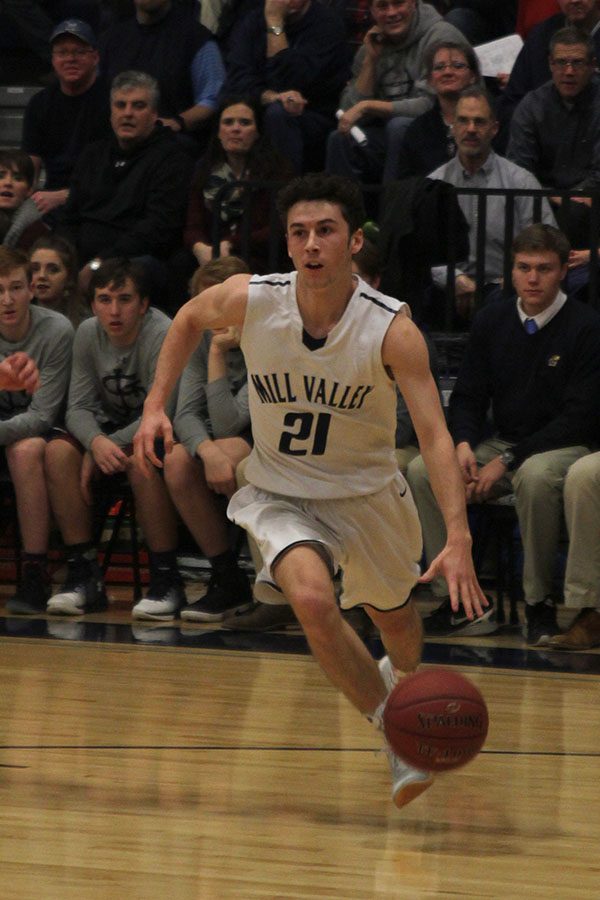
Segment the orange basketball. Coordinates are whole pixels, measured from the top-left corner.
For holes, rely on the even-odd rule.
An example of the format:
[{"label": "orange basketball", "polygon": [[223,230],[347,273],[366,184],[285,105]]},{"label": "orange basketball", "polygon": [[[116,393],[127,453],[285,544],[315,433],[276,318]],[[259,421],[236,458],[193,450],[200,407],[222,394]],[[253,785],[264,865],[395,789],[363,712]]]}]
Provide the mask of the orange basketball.
[{"label": "orange basketball", "polygon": [[407,763],[427,771],[443,771],[461,767],[477,755],[484,743],[488,729],[488,713],[485,701],[479,690],[467,678],[449,669],[430,669],[406,676],[390,693],[385,707],[383,719],[385,735],[393,751]]}]

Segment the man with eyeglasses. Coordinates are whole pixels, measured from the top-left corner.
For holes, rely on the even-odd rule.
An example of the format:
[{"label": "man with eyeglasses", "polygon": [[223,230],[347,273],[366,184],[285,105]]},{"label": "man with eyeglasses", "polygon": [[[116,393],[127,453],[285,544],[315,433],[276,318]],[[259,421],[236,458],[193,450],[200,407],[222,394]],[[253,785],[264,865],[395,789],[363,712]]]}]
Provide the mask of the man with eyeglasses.
[{"label": "man with eyeglasses", "polygon": [[31,98],[25,113],[21,148],[31,156],[38,179],[43,164],[46,179],[42,188],[34,192],[33,199],[42,215],[47,215],[65,203],[68,197],[68,184],[77,159],[87,144],[104,137],[110,132],[110,119],[108,89],[98,74],[98,55],[96,38],[90,26],[82,20],[74,18],[59,23],[50,36],[53,69],[57,77],[57,81]]},{"label": "man with eyeglasses", "polygon": [[511,118],[517,105],[527,93],[541,86],[550,78],[549,57],[550,42],[556,33],[566,27],[576,28],[582,31],[592,39],[596,57],[600,58],[600,6],[597,0],[558,0],[560,12],[545,19],[534,26],[528,34],[513,67],[505,88],[502,92],[498,107],[498,114],[501,125],[502,141],[498,146],[505,149]]},{"label": "man with eyeglasses", "polygon": [[[516,163],[532,172],[545,188],[590,192],[600,187],[600,82],[597,77],[593,43],[586,34],[576,29],[566,28],[556,33],[551,41],[549,61],[552,76],[551,80],[525,96],[513,115],[507,156]],[[558,219],[575,248],[589,246],[589,197],[583,196],[569,203],[561,203],[561,197],[555,197]]]}]

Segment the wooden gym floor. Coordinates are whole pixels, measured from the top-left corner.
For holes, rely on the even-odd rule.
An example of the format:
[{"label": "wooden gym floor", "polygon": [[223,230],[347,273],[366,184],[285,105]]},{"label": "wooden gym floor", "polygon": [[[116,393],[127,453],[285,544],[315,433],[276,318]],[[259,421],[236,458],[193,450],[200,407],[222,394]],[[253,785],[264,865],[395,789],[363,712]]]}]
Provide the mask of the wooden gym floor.
[{"label": "wooden gym floor", "polygon": [[[373,730],[325,681],[299,634],[238,634],[213,627],[130,625],[128,591],[120,588],[107,614],[76,620],[0,617],[1,743],[0,764],[0,898],[8,900],[155,900],[206,900],[268,898],[511,898],[593,898],[598,897],[600,824],[600,653],[566,654],[527,650],[514,628],[486,638],[463,640],[439,639],[426,645],[424,664],[454,666],[474,680],[488,700],[491,723],[488,741],[479,757],[464,769],[438,778],[430,790],[400,813],[390,802],[387,765]],[[382,649],[373,637],[367,643],[376,656]],[[0,598],[12,592],[7,584],[0,586]]]}]

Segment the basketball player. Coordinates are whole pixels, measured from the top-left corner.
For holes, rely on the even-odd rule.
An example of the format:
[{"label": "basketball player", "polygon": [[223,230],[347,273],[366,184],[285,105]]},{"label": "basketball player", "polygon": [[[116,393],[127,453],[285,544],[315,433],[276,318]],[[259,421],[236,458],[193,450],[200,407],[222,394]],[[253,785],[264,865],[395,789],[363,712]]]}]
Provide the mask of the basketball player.
[{"label": "basketball player", "polygon": [[[206,328],[239,327],[247,366],[254,445],[245,471],[249,484],[233,495],[227,514],[256,538],[265,565],[257,577],[282,591],[301,623],[312,652],[333,684],[380,729],[385,700],[398,671],[412,672],[419,664],[422,645],[421,619],[408,594],[418,579],[422,537],[414,503],[395,460],[396,395],[394,378],[406,400],[448,529],[448,542],[421,580],[442,572],[450,582],[453,608],[462,602],[467,616],[481,615],[486,602],[474,574],[462,482],[430,369],[425,344],[401,302],[383,295],[352,274],[352,257],[362,246],[361,224],[365,217],[360,187],[337,176],[309,175],[294,180],[279,193],[278,206],[285,223],[288,251],[296,270],[290,274],[233,277],[193,298],[179,311],[164,342],[134,445],[139,464],[161,465],[154,452],[154,437],[163,435],[167,452],[173,445],[172,429],[163,408],[182,368]],[[360,640],[336,607],[332,576],[340,566],[343,570],[342,608],[363,605],[380,632],[388,654],[380,670]],[[392,799],[401,807],[429,787],[433,776],[406,765],[388,751],[393,779]]]},{"label": "basketball player", "polygon": [[33,360],[23,352],[16,352],[0,361],[0,390],[15,391],[23,390],[31,395],[40,385],[38,369]]}]

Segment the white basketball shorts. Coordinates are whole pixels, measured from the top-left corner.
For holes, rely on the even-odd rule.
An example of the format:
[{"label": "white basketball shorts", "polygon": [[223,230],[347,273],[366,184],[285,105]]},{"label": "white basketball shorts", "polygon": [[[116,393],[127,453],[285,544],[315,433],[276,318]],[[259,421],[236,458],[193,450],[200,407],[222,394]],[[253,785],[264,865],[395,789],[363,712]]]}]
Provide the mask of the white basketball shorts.
[{"label": "white basketball shorts", "polygon": [[419,561],[422,553],[422,535],[414,501],[404,477],[399,472],[383,490],[373,494],[339,499],[302,499],[271,493],[248,484],[236,492],[229,503],[228,516],[253,536],[261,553],[264,565],[257,577],[257,594],[260,598],[260,583],[275,584],[271,569],[275,560],[287,549],[297,543],[316,542],[324,548],[331,563],[332,573],[342,569],[342,592],[339,603],[346,609],[359,605],[368,605],[383,611],[400,607],[406,603],[420,573]]}]

